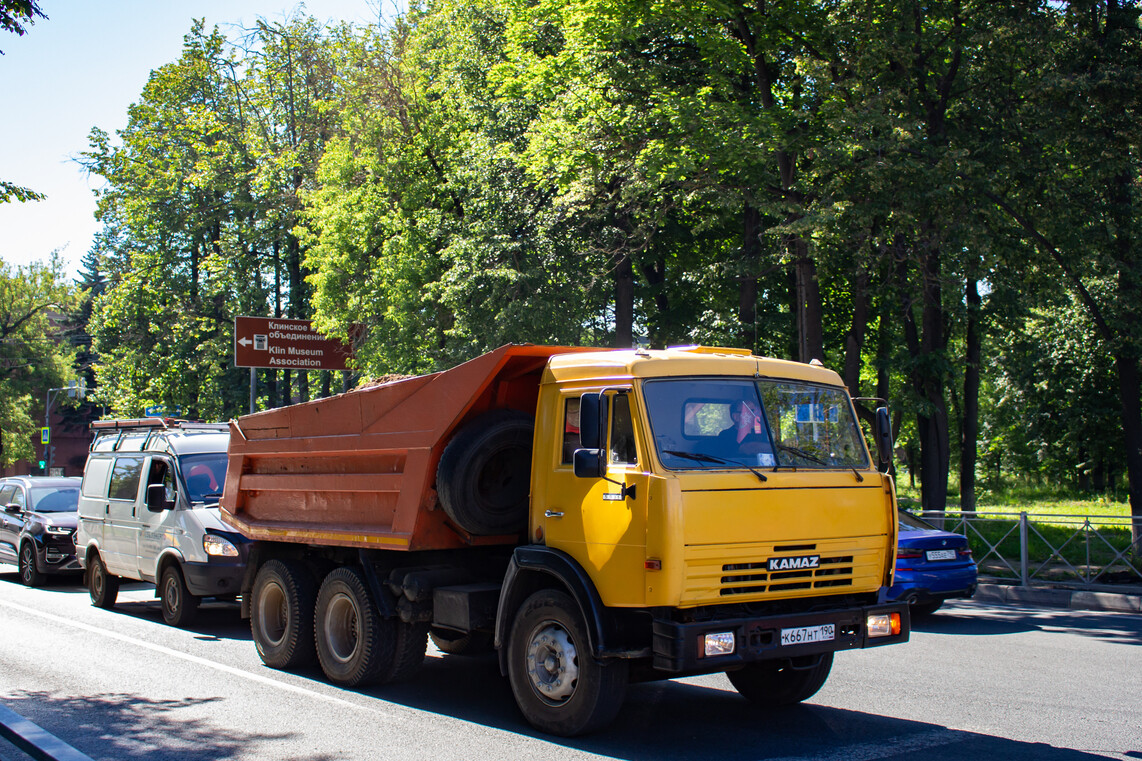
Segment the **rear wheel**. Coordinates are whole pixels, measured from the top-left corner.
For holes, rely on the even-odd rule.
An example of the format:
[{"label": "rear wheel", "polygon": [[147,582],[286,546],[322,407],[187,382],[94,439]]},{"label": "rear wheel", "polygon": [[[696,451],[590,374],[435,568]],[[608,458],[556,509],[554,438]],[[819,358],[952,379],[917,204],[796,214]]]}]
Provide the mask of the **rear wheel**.
[{"label": "rear wheel", "polygon": [[574,600],[565,593],[555,590],[540,590],[526,600],[513,623],[509,643],[508,666],[509,678],[516,701],[528,722],[541,731],[562,736],[579,735],[599,729],[612,721],[622,704],[628,680],[629,664],[623,660],[599,662],[591,654],[585,624]]},{"label": "rear wheel", "polygon": [[369,595],[367,585],[358,570],[342,566],[330,572],[323,581],[317,596],[315,611],[315,636],[318,659],[325,675],[333,683],[341,686],[354,687],[373,682],[391,673],[394,663],[395,622],[381,618]]},{"label": "rear wheel", "polygon": [[271,668],[288,669],[312,663],[315,657],[314,632],[314,609],[316,597],[316,582],[306,567],[293,561],[270,560],[259,568],[252,591],[250,619],[252,637],[262,662]]},{"label": "rear wheel", "polygon": [[426,651],[429,627],[427,623],[408,623],[396,621],[392,626],[394,637],[392,662],[386,673],[382,675],[382,680],[386,682],[400,680],[408,677],[417,671],[423,663]]},{"label": "rear wheel", "polygon": [[433,643],[441,652],[452,655],[467,656],[481,655],[492,652],[494,648],[493,635],[487,632],[475,631],[463,633],[437,627],[430,630],[430,636]]},{"label": "rear wheel", "polygon": [[829,675],[833,661],[833,653],[825,653],[814,663],[800,663],[801,659],[751,663],[739,670],[727,672],[727,677],[740,694],[752,702],[768,707],[788,706],[805,700],[812,696],[823,686]]},{"label": "rear wheel", "polygon": [[190,593],[185,583],[184,577],[177,565],[170,565],[164,571],[161,578],[159,590],[163,619],[169,625],[182,628],[190,625],[196,618],[200,602],[199,598]]},{"label": "rear wheel", "polygon": [[35,548],[30,541],[25,541],[20,551],[18,568],[20,578],[23,584],[30,587],[34,587],[41,586],[45,580],[45,575],[38,570],[36,563]]},{"label": "rear wheel", "polygon": [[99,555],[95,553],[88,562],[88,582],[90,598],[94,606],[109,609],[114,606],[119,588],[120,581],[118,577],[109,574]]}]

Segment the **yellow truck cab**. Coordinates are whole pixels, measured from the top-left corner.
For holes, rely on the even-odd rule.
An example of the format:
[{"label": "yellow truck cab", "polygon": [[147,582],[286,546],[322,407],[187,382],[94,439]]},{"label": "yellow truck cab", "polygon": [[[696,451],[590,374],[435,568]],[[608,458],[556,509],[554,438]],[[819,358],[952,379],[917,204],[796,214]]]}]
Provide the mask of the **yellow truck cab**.
[{"label": "yellow truck cab", "polygon": [[[742,696],[766,706],[786,705],[809,698],[826,682],[835,651],[904,642],[909,636],[908,606],[884,601],[894,566],[897,527],[894,485],[870,456],[850,397],[838,374],[819,366],[757,357],[743,350],[700,347],[620,351],[528,346],[502,348],[449,371],[281,410],[247,416],[233,423],[222,518],[253,540],[244,594],[255,643],[266,664],[281,668],[299,665],[314,651],[329,680],[349,686],[407,676],[424,655],[426,634],[445,652],[460,654],[494,646],[524,717],[542,731],[570,736],[601,728],[618,713],[628,681],[724,672]],[[882,458],[890,448],[886,411],[879,410],[876,433]]]}]

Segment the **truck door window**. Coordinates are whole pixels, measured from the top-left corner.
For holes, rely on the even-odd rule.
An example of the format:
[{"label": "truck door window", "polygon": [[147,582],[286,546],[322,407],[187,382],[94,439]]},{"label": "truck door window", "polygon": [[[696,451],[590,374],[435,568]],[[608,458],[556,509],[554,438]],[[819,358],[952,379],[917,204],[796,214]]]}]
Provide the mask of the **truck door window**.
[{"label": "truck door window", "polygon": [[116,459],[111,476],[109,494],[110,499],[129,500],[134,501],[138,494],[143,462],[141,458],[131,457],[121,457]]},{"label": "truck door window", "polygon": [[638,460],[635,442],[633,422],[630,409],[629,394],[619,394],[613,397],[610,442],[610,462],[614,464],[637,464]]},{"label": "truck door window", "polygon": [[574,451],[581,447],[579,420],[580,399],[576,397],[565,400],[565,412],[562,445],[562,464],[572,464],[574,459]]}]

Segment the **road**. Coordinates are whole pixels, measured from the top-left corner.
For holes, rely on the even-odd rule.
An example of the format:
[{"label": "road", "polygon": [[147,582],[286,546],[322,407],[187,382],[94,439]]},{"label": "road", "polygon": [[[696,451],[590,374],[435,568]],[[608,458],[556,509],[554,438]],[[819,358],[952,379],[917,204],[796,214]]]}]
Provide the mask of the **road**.
[{"label": "road", "polygon": [[360,691],[339,690],[322,682],[318,672],[284,673],[263,668],[235,605],[208,604],[192,631],[165,627],[151,588],[126,585],[114,611],[93,608],[82,586],[56,580],[45,590],[21,587],[13,568],[0,565],[0,702],[96,759],[178,759],[182,761],[245,759],[567,759],[874,760],[996,758],[1044,761],[1105,758],[1142,760],[1142,616],[956,603],[918,627],[906,645],[840,654],[827,685],[809,702],[784,711],[762,712],[740,699],[722,675],[632,686],[615,725],[601,734],[564,741],[536,734],[520,717],[493,658],[470,659],[431,653],[419,678],[409,683]]}]

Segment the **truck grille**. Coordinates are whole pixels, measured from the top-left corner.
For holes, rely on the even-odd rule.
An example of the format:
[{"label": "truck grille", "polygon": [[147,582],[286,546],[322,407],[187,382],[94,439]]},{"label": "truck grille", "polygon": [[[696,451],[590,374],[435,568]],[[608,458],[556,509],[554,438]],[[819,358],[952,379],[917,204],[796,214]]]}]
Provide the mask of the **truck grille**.
[{"label": "truck grille", "polygon": [[768,572],[766,562],[736,563],[723,565],[721,581],[720,595],[724,596],[848,586],[852,586],[853,560],[851,556],[821,557],[818,568]]},{"label": "truck grille", "polygon": [[719,601],[789,597],[806,594],[826,594],[830,592],[867,591],[880,586],[884,568],[882,538],[863,537],[846,540],[832,540],[813,544],[759,545],[709,545],[688,547],[683,595],[684,603],[699,604]]}]

